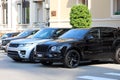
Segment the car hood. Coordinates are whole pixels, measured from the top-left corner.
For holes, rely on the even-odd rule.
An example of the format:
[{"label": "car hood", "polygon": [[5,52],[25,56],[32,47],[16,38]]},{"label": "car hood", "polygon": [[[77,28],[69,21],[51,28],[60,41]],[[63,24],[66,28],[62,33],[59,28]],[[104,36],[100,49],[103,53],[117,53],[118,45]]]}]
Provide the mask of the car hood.
[{"label": "car hood", "polygon": [[17,37],[12,37],[4,39],[2,40],[12,40],[21,39],[25,37],[19,37],[15,36]]},{"label": "car hood", "polygon": [[45,42],[50,40],[52,39],[40,39],[28,38],[29,39],[24,39],[12,40],[11,43],[20,43],[18,44],[23,43],[36,43]]},{"label": "car hood", "polygon": [[65,43],[69,43],[76,42],[78,40],[76,39],[55,39],[57,40],[52,40],[45,43],[46,44],[53,45]]}]

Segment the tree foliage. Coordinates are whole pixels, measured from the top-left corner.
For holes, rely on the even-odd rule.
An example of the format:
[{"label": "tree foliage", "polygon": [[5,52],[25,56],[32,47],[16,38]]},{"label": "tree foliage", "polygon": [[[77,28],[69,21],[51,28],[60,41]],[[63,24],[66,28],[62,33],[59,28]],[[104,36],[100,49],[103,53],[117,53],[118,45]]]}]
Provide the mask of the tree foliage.
[{"label": "tree foliage", "polygon": [[92,19],[91,18],[91,14],[87,6],[82,4],[78,5],[76,5],[71,8],[70,17],[70,24],[71,24],[73,28],[89,28],[91,25]]}]

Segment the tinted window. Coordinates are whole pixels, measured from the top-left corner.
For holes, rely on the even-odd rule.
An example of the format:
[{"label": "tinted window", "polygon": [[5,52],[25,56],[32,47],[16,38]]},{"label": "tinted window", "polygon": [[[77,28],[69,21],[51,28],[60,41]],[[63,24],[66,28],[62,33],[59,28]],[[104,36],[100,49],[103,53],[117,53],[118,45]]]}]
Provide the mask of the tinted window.
[{"label": "tinted window", "polygon": [[70,30],[58,38],[67,38],[78,39],[82,39],[84,36],[88,31],[87,29],[74,29]]},{"label": "tinted window", "polygon": [[96,39],[100,38],[100,30],[98,29],[94,29],[92,30],[88,33],[88,37],[89,36],[93,38]]},{"label": "tinted window", "polygon": [[70,29],[60,29],[55,32],[56,37],[59,37],[60,36],[69,30]]},{"label": "tinted window", "polygon": [[114,30],[110,28],[111,29],[107,29],[101,30],[101,37],[104,38],[114,38]]}]

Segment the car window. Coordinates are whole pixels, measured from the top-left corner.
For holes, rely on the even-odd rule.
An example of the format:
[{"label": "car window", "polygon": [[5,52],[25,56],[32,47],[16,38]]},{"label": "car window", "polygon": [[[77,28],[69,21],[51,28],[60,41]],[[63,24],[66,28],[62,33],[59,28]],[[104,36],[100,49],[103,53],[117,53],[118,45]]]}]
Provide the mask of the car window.
[{"label": "car window", "polygon": [[100,30],[98,29],[95,29],[91,30],[88,34],[89,36],[95,39],[99,39],[100,37]]},{"label": "car window", "polygon": [[67,31],[69,30],[67,29],[58,29],[55,33],[56,37],[58,37],[63,34]]},{"label": "car window", "polygon": [[110,28],[111,29],[107,29],[101,30],[101,37],[104,38],[114,38],[114,30]]}]

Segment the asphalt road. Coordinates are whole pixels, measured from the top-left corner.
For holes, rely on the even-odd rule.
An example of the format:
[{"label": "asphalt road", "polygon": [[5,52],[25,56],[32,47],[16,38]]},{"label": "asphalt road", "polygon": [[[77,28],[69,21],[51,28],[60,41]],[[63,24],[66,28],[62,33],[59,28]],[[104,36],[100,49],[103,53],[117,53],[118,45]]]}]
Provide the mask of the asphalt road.
[{"label": "asphalt road", "polygon": [[106,62],[96,63],[98,64],[94,63],[84,63],[80,64],[80,66],[76,68],[73,69],[65,68],[64,67],[62,64],[55,64],[52,66],[44,66],[39,63],[20,62],[15,62],[11,59],[4,53],[0,51],[0,80],[120,80],[120,66],[119,64],[115,64],[111,62]]}]

